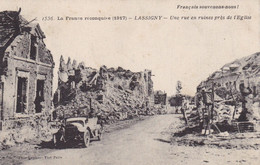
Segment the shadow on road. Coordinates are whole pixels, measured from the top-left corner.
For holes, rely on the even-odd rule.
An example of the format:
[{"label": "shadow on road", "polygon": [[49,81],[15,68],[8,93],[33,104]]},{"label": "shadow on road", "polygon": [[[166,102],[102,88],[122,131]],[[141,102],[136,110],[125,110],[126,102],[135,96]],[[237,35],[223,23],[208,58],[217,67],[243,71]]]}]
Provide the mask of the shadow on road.
[{"label": "shadow on road", "polygon": [[155,140],[161,142],[168,143],[172,143],[168,140],[157,138],[153,140]]},{"label": "shadow on road", "polygon": [[[38,149],[75,149],[86,148],[83,144],[82,142],[78,141],[69,142],[65,143],[58,144],[56,147],[53,142],[54,141],[43,141],[39,144],[38,145]],[[92,140],[90,141],[94,141],[96,140]]]}]

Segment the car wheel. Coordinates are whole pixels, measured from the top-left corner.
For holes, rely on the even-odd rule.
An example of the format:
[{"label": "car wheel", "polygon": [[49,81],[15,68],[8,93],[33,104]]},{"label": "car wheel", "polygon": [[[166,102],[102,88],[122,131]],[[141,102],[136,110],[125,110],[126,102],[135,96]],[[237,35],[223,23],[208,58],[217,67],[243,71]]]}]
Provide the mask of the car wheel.
[{"label": "car wheel", "polygon": [[90,135],[89,131],[85,131],[87,132],[84,132],[84,138],[83,136],[84,146],[87,147],[88,147],[90,142]]}]

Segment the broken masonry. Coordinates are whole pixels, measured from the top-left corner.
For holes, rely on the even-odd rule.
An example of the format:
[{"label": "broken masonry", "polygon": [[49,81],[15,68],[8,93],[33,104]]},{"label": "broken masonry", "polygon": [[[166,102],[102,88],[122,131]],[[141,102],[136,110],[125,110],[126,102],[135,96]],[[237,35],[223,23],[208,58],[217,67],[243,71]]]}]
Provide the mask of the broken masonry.
[{"label": "broken masonry", "polygon": [[[230,63],[226,64],[221,68],[210,75],[206,80],[201,82],[197,88],[196,98],[197,112],[199,119],[206,118],[212,122],[217,123],[230,123],[234,126],[233,130],[238,129],[239,133],[244,130],[249,131],[253,131],[259,125],[260,115],[260,97],[259,93],[260,89],[260,53],[256,53],[234,61]],[[210,118],[206,117],[210,115]]]},{"label": "broken masonry", "polygon": [[63,118],[77,115],[89,115],[90,111],[95,111],[95,113],[102,116],[107,121],[113,121],[128,118],[143,113],[148,109],[152,109],[154,102],[154,94],[152,76],[152,72],[149,70],[145,70],[141,72],[133,72],[129,70],[126,70],[120,67],[116,68],[108,68],[105,66],[101,66],[98,70],[93,68],[88,67],[82,62],[78,64],[74,59],[73,63],[69,57],[66,63],[61,55],[60,61],[59,72],[58,88],[55,93],[54,102],[57,112],[57,117]]}]

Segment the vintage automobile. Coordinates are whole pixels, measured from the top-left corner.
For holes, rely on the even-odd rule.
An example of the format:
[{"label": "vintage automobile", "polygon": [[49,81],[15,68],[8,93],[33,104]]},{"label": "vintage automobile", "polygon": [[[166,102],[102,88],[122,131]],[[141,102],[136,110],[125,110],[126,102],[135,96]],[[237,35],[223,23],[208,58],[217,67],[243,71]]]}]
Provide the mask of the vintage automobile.
[{"label": "vintage automobile", "polygon": [[103,127],[102,124],[98,124],[98,118],[96,117],[92,118],[84,117],[71,117],[73,118],[69,118],[65,119],[65,123],[61,125],[57,132],[56,131],[53,135],[53,142],[55,146],[59,146],[59,145],[67,143],[71,141],[79,140],[83,142],[84,146],[87,147],[89,146],[90,140],[94,139],[101,140],[102,136]]}]

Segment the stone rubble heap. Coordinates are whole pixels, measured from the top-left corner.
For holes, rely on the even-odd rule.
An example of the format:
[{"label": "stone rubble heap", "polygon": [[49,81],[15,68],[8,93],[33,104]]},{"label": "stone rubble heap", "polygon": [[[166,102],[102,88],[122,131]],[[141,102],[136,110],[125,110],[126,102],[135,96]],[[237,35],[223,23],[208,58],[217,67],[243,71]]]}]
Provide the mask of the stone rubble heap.
[{"label": "stone rubble heap", "polygon": [[62,56],[60,60],[59,77],[58,88],[55,94],[54,102],[56,107],[57,117],[61,119],[74,116],[89,116],[92,114],[101,116],[107,123],[134,117],[136,115],[149,113],[153,108],[153,100],[154,96],[153,87],[153,83],[151,77],[151,71],[147,70],[140,72],[132,72],[119,67],[117,69],[113,68],[108,68],[105,66],[101,66],[99,70],[88,67],[85,67],[84,63],[79,63],[78,66],[76,61],[71,62],[70,57],[66,64]]}]

